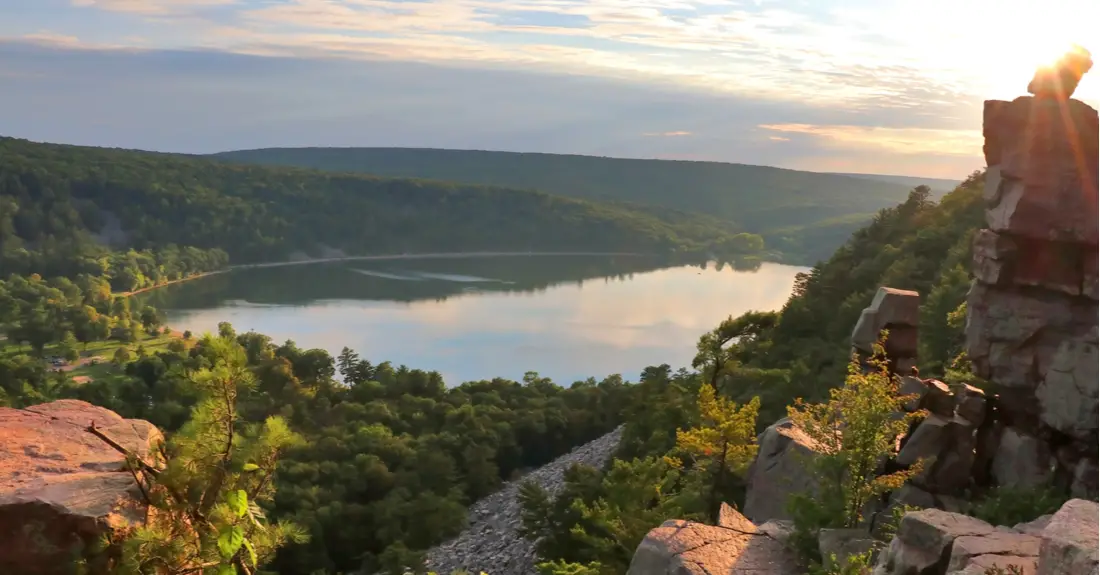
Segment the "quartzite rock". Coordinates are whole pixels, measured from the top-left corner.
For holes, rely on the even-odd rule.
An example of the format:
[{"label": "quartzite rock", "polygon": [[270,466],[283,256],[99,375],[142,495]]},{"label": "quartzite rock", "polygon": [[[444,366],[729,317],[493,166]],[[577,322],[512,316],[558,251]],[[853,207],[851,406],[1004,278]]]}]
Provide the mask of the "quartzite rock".
[{"label": "quartzite rock", "polygon": [[792,494],[814,491],[815,485],[808,463],[817,455],[817,443],[788,419],[784,418],[767,428],[759,438],[757,456],[748,472],[748,483],[744,511],[749,518],[758,523],[774,519],[789,519],[786,507],[788,499]]},{"label": "quartzite rock", "polygon": [[927,509],[906,514],[901,520],[897,533],[886,550],[880,554],[873,575],[887,575],[936,574],[945,572],[950,556],[951,545],[958,538],[968,536],[983,536],[996,532],[992,525],[971,517],[935,509]]},{"label": "quartzite rock", "polygon": [[1043,531],[1038,563],[1038,575],[1089,575],[1097,570],[1098,562],[1098,519],[1100,511],[1096,502],[1079,499],[1067,501],[1052,517]]},{"label": "quartzite rock", "polygon": [[736,528],[713,526],[679,520],[671,520],[650,531],[635,550],[627,575],[706,575],[720,573],[724,575],[785,575],[797,572],[797,564],[789,551],[782,543],[753,527],[747,518],[742,517],[731,523],[742,527]]},{"label": "quartzite rock", "polygon": [[1021,97],[1011,101],[986,101],[983,124],[987,165],[991,168],[987,180],[987,223],[993,231],[1043,240],[1064,241],[1094,246],[1098,244],[1097,201],[1098,148],[1097,143],[1098,123],[1096,110],[1077,100],[1065,102]]},{"label": "quartzite rock", "polygon": [[92,423],[124,447],[153,463],[154,445],[163,438],[156,427],[145,421],[124,419],[113,412],[81,401],[61,400],[20,410],[0,407],[0,512],[0,572],[27,575],[69,573],[75,553],[105,533],[142,523],[145,512],[134,480],[126,469],[124,456],[84,429]]},{"label": "quartzite rock", "polygon": [[888,347],[892,344],[895,348],[891,354],[901,357],[916,357],[915,336],[920,317],[920,298],[918,292],[885,287],[880,287],[870,306],[863,311],[859,320],[852,333],[851,340],[853,347],[864,352],[872,352],[874,344],[878,342],[881,331],[887,328],[890,332],[889,340],[897,339],[896,343],[888,342]]},{"label": "quartzite rock", "polygon": [[992,464],[992,474],[998,485],[1010,487],[1037,487],[1048,482],[1053,475],[1053,461],[1049,448],[1045,442],[1011,428],[1005,428],[1001,436]]},{"label": "quartzite rock", "polygon": [[1051,427],[1069,435],[1095,444],[1100,404],[1098,400],[1098,385],[1100,358],[1097,353],[1097,327],[1093,326],[1091,330],[1083,336],[1062,341],[1055,354],[1045,378],[1035,391],[1041,407],[1041,420]]}]

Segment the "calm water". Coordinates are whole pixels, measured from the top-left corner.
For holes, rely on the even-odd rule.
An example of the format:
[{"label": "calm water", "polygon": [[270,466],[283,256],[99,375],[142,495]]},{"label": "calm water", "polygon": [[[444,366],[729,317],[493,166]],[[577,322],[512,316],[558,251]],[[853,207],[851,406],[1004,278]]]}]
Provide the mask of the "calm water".
[{"label": "calm water", "polygon": [[795,274],[807,268],[765,263],[754,270],[716,269],[716,265],[667,267],[648,258],[574,257],[516,257],[319,264],[235,271],[150,292],[142,299],[166,312],[171,327],[194,332],[215,331],[218,321],[230,321],[239,333],[252,329],[281,342],[290,338],[303,348],[323,348],[335,355],[346,345],[374,363],[385,361],[441,372],[449,384],[498,376],[519,380],[526,371],[535,371],[562,384],[617,373],[632,381],[648,365],[667,363],[676,368],[690,365],[698,337],[729,315],[780,308],[789,296]]}]

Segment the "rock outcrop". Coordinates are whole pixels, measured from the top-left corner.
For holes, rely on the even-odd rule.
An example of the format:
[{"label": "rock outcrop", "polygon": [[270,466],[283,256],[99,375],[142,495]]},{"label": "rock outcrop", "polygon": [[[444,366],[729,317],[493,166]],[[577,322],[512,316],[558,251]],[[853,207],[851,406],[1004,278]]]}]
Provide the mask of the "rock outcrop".
[{"label": "rock outcrop", "polygon": [[899,373],[908,373],[917,363],[918,328],[920,317],[920,301],[918,292],[885,287],[881,287],[877,292],[869,307],[863,310],[851,336],[852,349],[862,356],[871,356],[874,345],[879,342],[881,332],[887,329],[888,335],[884,344],[884,350],[892,372]]},{"label": "rock outcrop", "polygon": [[714,574],[733,575],[785,575],[799,572],[792,555],[782,542],[755,526],[747,518],[725,505],[722,510],[720,524],[716,526],[681,520],[671,520],[650,531],[636,550],[627,573],[631,575],[710,575]]},{"label": "rock outcrop", "polygon": [[748,472],[748,485],[744,509],[747,516],[759,524],[773,519],[788,519],[787,501],[791,494],[814,491],[814,481],[807,464],[817,453],[817,443],[788,419],[784,418],[767,428],[758,439],[758,453]]},{"label": "rock outcrop", "polygon": [[522,508],[517,497],[520,485],[527,481],[532,481],[548,491],[553,497],[564,487],[563,472],[576,463],[599,468],[612,457],[620,442],[622,431],[621,427],[611,433],[579,447],[515,481],[507,483],[503,488],[473,504],[468,511],[468,527],[457,537],[430,550],[425,557],[425,565],[430,570],[444,575],[460,569],[473,573],[485,572],[494,575],[530,575],[535,573],[535,543],[520,536],[518,530],[522,525]]},{"label": "rock outcrop", "polygon": [[[1079,101],[1022,97],[1012,101],[986,101],[984,113],[985,154],[988,167],[985,189],[987,226],[974,239],[973,285],[967,298],[966,350],[976,373],[994,384],[999,418],[1005,425],[993,442],[1001,444],[992,463],[997,483],[1027,485],[1052,478],[1069,488],[1079,468],[1096,468],[1098,437],[1097,275],[1098,247],[1098,118],[1096,110]],[[1090,481],[1079,481],[1073,488],[1076,496],[1096,497],[1095,473]]]},{"label": "rock outcrop", "polygon": [[984,575],[990,567],[1017,568],[1024,575],[1091,575],[1097,572],[1097,522],[1100,511],[1094,501],[1070,500],[1040,528],[1038,520],[1015,529],[993,526],[972,517],[935,509],[929,509],[907,514],[902,520],[897,533],[886,550],[879,557],[873,575]]},{"label": "rock outcrop", "polygon": [[70,572],[73,561],[85,554],[87,547],[104,534],[121,531],[144,521],[145,512],[134,479],[126,469],[124,456],[84,429],[93,423],[121,445],[152,462],[154,445],[163,438],[156,427],[146,421],[124,419],[112,411],[74,400],[62,400],[23,409],[0,408],[0,502],[0,573],[39,575]]}]

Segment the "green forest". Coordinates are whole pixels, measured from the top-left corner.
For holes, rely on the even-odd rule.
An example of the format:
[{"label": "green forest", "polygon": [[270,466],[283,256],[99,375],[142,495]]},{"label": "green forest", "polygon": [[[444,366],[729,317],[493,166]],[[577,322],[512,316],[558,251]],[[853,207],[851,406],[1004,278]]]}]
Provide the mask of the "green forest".
[{"label": "green forest", "polygon": [[494,251],[595,251],[724,258],[765,255],[762,238],[710,217],[647,207],[593,202],[494,187],[328,173],[299,169],[228,164],[210,159],[132,151],[36,143],[0,137],[0,269],[9,274],[74,277],[78,272],[109,276],[117,289],[130,290],[182,274],[220,269],[228,261],[235,264],[284,260],[293,253],[316,255],[333,249],[356,255],[429,252]]},{"label": "green forest", "polygon": [[400,148],[272,148],[226,152],[212,156],[234,162],[314,168],[335,172],[357,172],[393,177],[410,177],[547,192],[560,196],[599,201],[622,202],[712,216],[738,229],[764,236],[767,245],[781,253],[785,262],[809,265],[828,258],[856,230],[870,222],[876,211],[903,202],[909,189],[925,183],[937,198],[955,186],[952,181],[882,176],[858,176],[816,173],[763,166],[695,161],[647,160],[536,153]]},{"label": "green forest", "polygon": [[[155,424],[169,434],[166,471],[136,470],[160,518],[127,540],[121,559],[86,553],[79,562],[111,561],[119,573],[184,573],[197,561],[216,573],[364,573],[417,571],[422,551],[458,533],[465,526],[467,505],[511,479],[625,423],[624,438],[616,457],[605,469],[573,468],[564,494],[555,500],[531,486],[524,488],[525,532],[538,540],[545,573],[622,574],[642,535],[669,517],[706,518],[720,501],[740,504],[743,471],[757,432],[786,413],[795,400],[829,401],[831,390],[845,384],[850,330],[879,285],[918,290],[922,295],[921,372],[951,378],[963,339],[959,313],[967,290],[970,236],[982,225],[982,174],[976,173],[937,203],[923,186],[910,191],[903,203],[881,210],[830,257],[801,276],[783,309],[728,318],[700,338],[692,366],[651,365],[632,382],[615,375],[601,381],[553,382],[531,372],[521,381],[477,381],[449,387],[438,374],[360,356],[348,348],[336,357],[222,323],[217,333],[156,339],[163,326],[155,308],[132,309],[126,291],[243,261],[277,258],[310,242],[366,251],[489,247],[504,237],[528,237],[541,248],[583,246],[589,249],[697,249],[719,239],[694,227],[694,220],[509,190],[217,164],[204,160],[3,140],[0,146],[2,268],[11,275],[0,284],[0,404],[19,407],[60,398],[78,398]],[[51,353],[70,356],[91,345],[115,346],[110,375],[78,384],[42,359]],[[126,236],[118,246],[95,240],[107,212]],[[210,444],[230,446],[223,452],[208,453]]]}]

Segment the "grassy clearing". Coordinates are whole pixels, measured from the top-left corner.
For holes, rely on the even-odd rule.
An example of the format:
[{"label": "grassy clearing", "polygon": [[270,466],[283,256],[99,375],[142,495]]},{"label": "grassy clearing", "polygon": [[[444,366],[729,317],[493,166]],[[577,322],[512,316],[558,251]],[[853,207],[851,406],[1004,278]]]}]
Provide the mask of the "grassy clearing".
[{"label": "grassy clearing", "polygon": [[[122,369],[112,362],[114,354],[119,348],[127,347],[134,353],[140,345],[150,354],[164,350],[172,340],[183,336],[180,332],[173,331],[169,334],[160,334],[153,336],[143,333],[139,336],[139,340],[133,343],[111,340],[91,342],[85,347],[81,346],[79,360],[62,368],[78,383],[104,379],[126,377]],[[0,357],[12,356],[20,354],[33,354],[29,345],[18,345],[6,339],[0,339]],[[44,354],[47,357],[59,354],[58,345],[52,344],[45,347]]]}]

